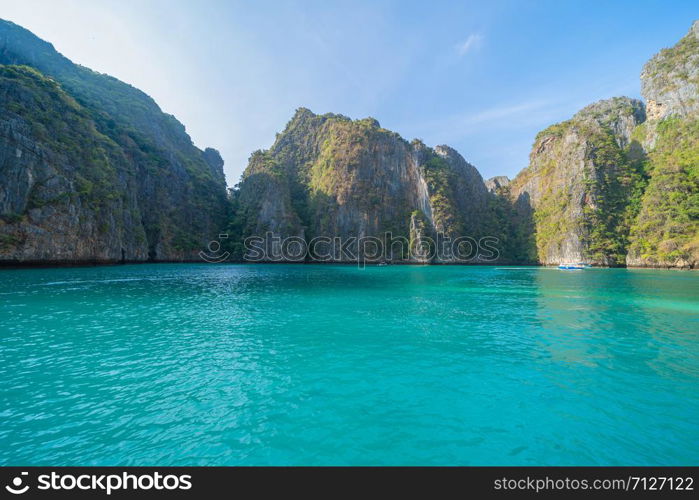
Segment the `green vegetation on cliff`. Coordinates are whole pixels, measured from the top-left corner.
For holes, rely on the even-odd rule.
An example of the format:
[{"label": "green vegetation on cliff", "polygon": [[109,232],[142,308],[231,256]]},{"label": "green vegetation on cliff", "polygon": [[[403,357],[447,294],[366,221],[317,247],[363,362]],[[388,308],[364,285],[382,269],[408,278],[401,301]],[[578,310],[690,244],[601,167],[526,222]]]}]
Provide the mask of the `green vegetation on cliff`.
[{"label": "green vegetation on cliff", "polygon": [[585,185],[586,196],[590,197],[583,209],[583,219],[584,231],[583,242],[586,246],[585,256],[587,261],[604,262],[611,265],[624,265],[626,257],[630,227],[640,207],[640,200],[646,181],[644,174],[644,156],[637,142],[631,142],[629,146],[624,148],[620,147],[611,130],[605,129],[601,131],[590,131],[588,136],[590,143],[594,149],[592,154],[595,170],[586,172]]},{"label": "green vegetation on cliff", "polygon": [[[639,143],[631,137],[635,126],[645,118],[641,101],[625,98],[613,98],[587,106],[571,119],[551,126],[538,134],[531,154],[529,167],[519,174],[511,185],[517,198],[523,197],[519,211],[532,210],[534,224],[524,224],[535,232],[537,261],[553,264],[565,260],[581,260],[606,265],[623,265],[625,261],[630,225],[639,207],[639,201],[645,181],[643,152]],[[520,237],[520,243],[526,245],[528,239]]]},{"label": "green vegetation on cliff", "polygon": [[[653,78],[658,77],[667,80],[667,74],[674,73],[672,77],[688,81],[692,80],[692,75],[683,67],[699,54],[699,37],[691,29],[690,32],[672,47],[661,50],[651,61],[646,67],[646,78]],[[695,75],[693,83],[699,84]],[[666,81],[668,84],[672,82]]]},{"label": "green vegetation on cliff", "polygon": [[444,158],[437,156],[431,156],[423,165],[422,171],[430,193],[430,200],[434,219],[440,222],[442,227],[448,228],[453,235],[467,235],[464,218],[468,214],[463,214],[456,204],[457,194],[455,190],[460,172],[455,171]]},{"label": "green vegetation on cliff", "polygon": [[671,117],[660,122],[657,126],[658,135],[654,149],[649,153],[648,166],[650,180],[641,201],[641,206],[638,216],[631,229],[631,241],[630,252],[633,256],[651,264],[664,265],[686,264],[699,262],[699,118],[685,119],[678,117]]},{"label": "green vegetation on cliff", "polygon": [[[382,237],[388,233],[394,238],[410,238],[412,214],[420,212],[425,233],[442,232],[450,237],[463,236],[479,237],[491,235],[495,218],[487,199],[487,192],[479,173],[455,151],[443,146],[429,148],[418,140],[409,143],[395,133],[385,129],[373,118],[354,120],[335,114],[316,115],[304,108],[300,108],[269,150],[253,154],[234,197],[235,211],[230,230],[242,236],[262,235],[269,231],[278,236],[298,236],[309,240],[317,236],[349,238],[364,236]],[[232,241],[231,250],[239,252],[242,245]]]},{"label": "green vegetation on cliff", "polygon": [[153,99],[137,89],[114,78],[77,65],[54,50],[53,46],[11,22],[0,20],[0,84],[4,88],[0,105],[0,205],[1,233],[5,235],[0,261],[87,260],[111,261],[134,260],[176,260],[196,257],[198,251],[219,233],[225,223],[228,207],[222,161],[216,150],[201,151],[193,145],[183,126],[173,117],[162,112]]},{"label": "green vegetation on cliff", "polygon": [[[55,81],[46,77],[36,70],[26,66],[0,66],[0,88],[6,100],[5,113],[10,113],[28,125],[31,129],[32,135],[54,154],[61,156],[76,168],[70,177],[76,186],[76,193],[86,203],[94,208],[98,208],[124,195],[120,189],[115,164],[122,166],[126,163],[126,158],[114,142],[98,131],[89,113],[71,97],[65,93]],[[65,192],[51,200],[35,198],[30,192],[29,209],[57,202],[65,202],[70,193]]]},{"label": "green vegetation on cliff", "polygon": [[144,93],[116,79],[76,65],[25,29],[0,19],[0,233],[0,261],[67,259],[132,260],[192,258],[229,220],[230,248],[240,258],[243,237],[269,232],[278,237],[296,236],[302,238],[380,236],[387,233],[415,242],[440,232],[449,237],[498,237],[502,260],[521,263],[583,260],[602,265],[698,266],[699,258],[699,22],[675,47],[661,51],[644,66],[641,90],[648,103],[647,115],[642,101],[616,97],[587,106],[569,120],[551,126],[537,135],[528,166],[512,182],[486,187],[477,170],[449,146],[426,147],[419,139],[409,143],[371,118],[356,120],[337,114],[316,115],[301,107],[268,151],[255,151],[241,180],[227,201],[221,158],[215,150],[196,149],[182,125]]}]

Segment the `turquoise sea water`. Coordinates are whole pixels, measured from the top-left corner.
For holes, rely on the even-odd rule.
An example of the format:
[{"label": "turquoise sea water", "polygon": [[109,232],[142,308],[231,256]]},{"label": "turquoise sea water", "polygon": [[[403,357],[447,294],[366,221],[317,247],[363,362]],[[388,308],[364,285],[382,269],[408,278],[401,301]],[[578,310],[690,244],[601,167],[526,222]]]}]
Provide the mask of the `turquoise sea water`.
[{"label": "turquoise sea water", "polygon": [[312,265],[133,265],[108,267],[0,271],[0,465],[450,464],[569,465],[581,464],[672,465],[699,464],[699,275],[695,272],[616,270],[559,271],[554,269],[438,266],[367,267]]}]

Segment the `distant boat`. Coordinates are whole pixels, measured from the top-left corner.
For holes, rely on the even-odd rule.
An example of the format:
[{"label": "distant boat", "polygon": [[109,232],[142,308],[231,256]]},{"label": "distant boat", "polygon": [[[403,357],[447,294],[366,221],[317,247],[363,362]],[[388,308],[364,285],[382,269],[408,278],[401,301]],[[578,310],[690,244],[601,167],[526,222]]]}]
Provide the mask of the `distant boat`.
[{"label": "distant boat", "polygon": [[561,263],[558,267],[559,269],[568,270],[583,270],[581,269],[589,268],[591,266],[589,264],[581,263]]}]

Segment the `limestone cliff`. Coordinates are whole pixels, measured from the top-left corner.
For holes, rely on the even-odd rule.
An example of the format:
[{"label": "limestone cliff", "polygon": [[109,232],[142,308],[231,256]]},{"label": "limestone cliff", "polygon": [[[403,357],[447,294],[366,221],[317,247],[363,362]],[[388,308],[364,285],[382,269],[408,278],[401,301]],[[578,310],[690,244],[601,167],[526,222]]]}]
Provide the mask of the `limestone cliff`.
[{"label": "limestone cliff", "polygon": [[[489,190],[509,200],[517,219],[513,234],[519,234],[518,244],[529,246],[529,254],[543,264],[554,264],[564,261],[583,261],[609,266],[696,267],[699,263],[699,84],[699,23],[695,22],[687,35],[672,48],[663,50],[645,65],[641,75],[642,93],[648,104],[646,110],[640,101],[626,98],[615,98],[590,105],[565,122],[554,125],[538,134],[531,153],[529,165],[505,189],[495,181],[489,182]],[[532,235],[529,241],[522,235]]]},{"label": "limestone cliff", "polygon": [[578,262],[585,261],[600,265],[620,265],[624,263],[631,213],[630,199],[642,180],[640,159],[642,154],[640,145],[632,139],[633,129],[645,119],[644,105],[639,101],[627,98],[616,98],[596,103],[583,109],[570,120],[550,127],[538,134],[531,153],[529,166],[518,175],[509,186],[512,199],[519,202],[518,212],[532,210],[534,224],[529,230],[535,233],[536,253],[539,261],[545,264],[556,264],[562,261]]},{"label": "limestone cliff", "polygon": [[[557,264],[562,261],[584,261],[608,266],[699,267],[699,22],[674,47],[661,51],[644,66],[641,77],[643,95],[647,103],[621,96],[590,105],[566,121],[552,126],[536,135],[528,166],[513,180],[500,176],[484,181],[475,167],[449,146],[428,147],[419,140],[408,142],[370,118],[355,120],[336,114],[317,115],[301,107],[269,150],[254,152],[240,182],[227,200],[222,158],[215,149],[198,150],[177,119],[162,112],[150,97],[125,83],[71,63],[50,45],[12,23],[0,20],[0,263],[58,263],[189,260],[227,225],[229,247],[234,257],[241,257],[246,236],[272,236],[271,254],[279,254],[284,237],[309,244],[321,238],[381,238],[387,251],[379,258],[426,263],[450,262],[438,252],[441,239],[496,237],[497,262]],[[493,262],[492,255],[478,247],[470,262]],[[352,260],[342,253],[321,260]],[[310,255],[320,256],[321,248],[310,245]],[[389,236],[402,243],[396,246],[385,239]],[[349,252],[367,251],[355,245]]]},{"label": "limestone cliff", "polygon": [[150,97],[125,83],[74,64],[28,31],[9,22],[0,20],[0,200],[0,263],[64,263],[194,259],[225,223],[227,206],[223,162],[215,150],[200,151],[192,143],[183,126],[173,117],[162,112]]},{"label": "limestone cliff", "polygon": [[[564,261],[582,261],[605,266],[696,267],[699,263],[699,169],[699,23],[695,22],[687,35],[674,47],[662,51],[645,65],[642,72],[642,93],[648,104],[621,96],[589,105],[567,121],[551,126],[536,136],[528,166],[512,181],[502,176],[483,181],[477,171],[454,150],[445,146],[429,148],[417,140],[409,144],[371,119],[353,121],[339,115],[318,116],[301,108],[269,151],[254,153],[236,198],[239,209],[233,229],[245,236],[270,231],[277,236],[297,236],[306,240],[319,236],[354,236],[379,235],[387,231],[406,237],[412,246],[420,246],[436,234],[498,237],[501,260],[520,263],[557,264]],[[439,260],[412,256],[418,262]]]},{"label": "limestone cliff", "polygon": [[485,180],[486,189],[491,193],[497,194],[500,191],[508,187],[511,181],[507,176],[496,176]]},{"label": "limestone cliff", "polygon": [[671,115],[684,116],[699,113],[699,21],[695,21],[687,35],[671,48],[662,50],[644,65],[641,75],[641,92],[647,103],[647,112],[649,120],[660,120]]},{"label": "limestone cliff", "polygon": [[[269,150],[253,153],[236,196],[237,213],[232,230],[246,236],[261,235],[268,231],[279,237],[297,236],[309,241],[318,236],[344,238],[373,236],[383,238],[387,233],[409,240],[419,234],[423,235],[440,233],[452,237],[467,235],[476,238],[486,235],[492,224],[487,191],[479,172],[454,150],[444,145],[431,149],[418,140],[408,143],[397,134],[382,128],[375,119],[354,120],[335,114],[317,115],[301,107]],[[407,254],[388,256],[397,260],[408,259]]]},{"label": "limestone cliff", "polygon": [[646,147],[648,155],[645,167],[649,180],[640,202],[639,213],[631,228],[630,243],[626,264],[632,266],[665,267],[699,267],[699,21],[695,21],[688,34],[673,47],[662,51],[651,59],[644,67],[641,75],[642,93],[648,104],[648,121],[636,130],[636,136]]}]

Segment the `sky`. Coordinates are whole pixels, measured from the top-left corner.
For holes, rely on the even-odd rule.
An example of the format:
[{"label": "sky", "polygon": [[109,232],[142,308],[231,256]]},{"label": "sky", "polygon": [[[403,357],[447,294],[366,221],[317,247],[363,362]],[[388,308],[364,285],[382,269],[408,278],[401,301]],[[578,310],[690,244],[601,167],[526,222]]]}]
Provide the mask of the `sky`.
[{"label": "sky", "polygon": [[53,44],[57,50],[75,62],[126,81],[153,97],[163,110],[179,118],[198,147],[216,147],[223,156],[228,185],[236,185],[252,151],[269,148],[299,106],[317,113],[335,112],[354,118],[373,117],[408,140],[419,138],[431,146],[447,144],[455,148],[487,178],[498,174],[512,177],[526,165],[535,133],[554,123],[570,118],[577,110],[597,100],[622,95],[640,98],[639,73],[644,63],[661,48],[675,45],[699,16],[699,5],[694,1],[497,0],[483,1],[374,1],[93,0],[0,0],[0,18],[11,20]]}]

